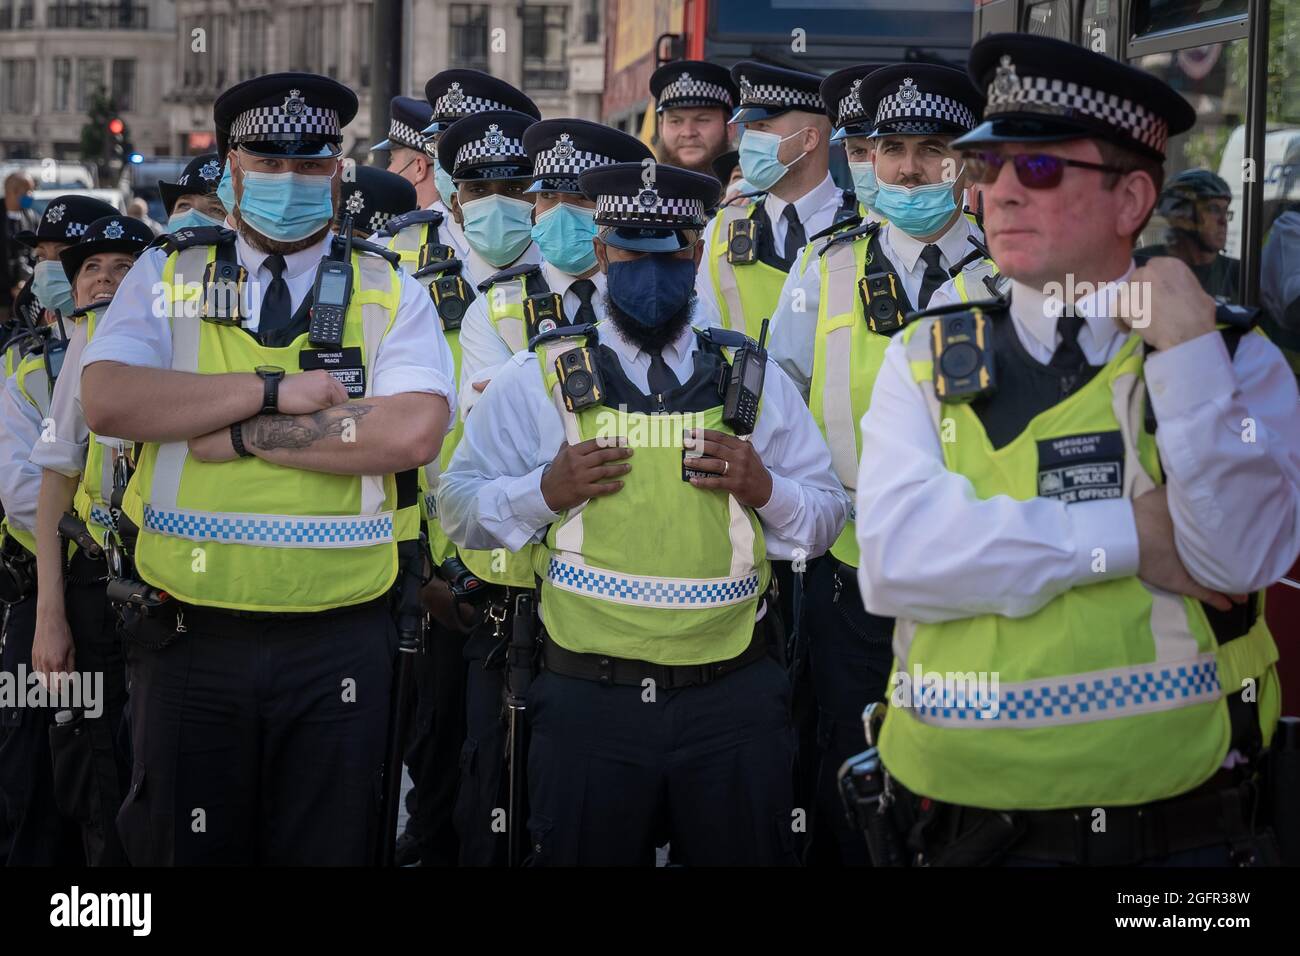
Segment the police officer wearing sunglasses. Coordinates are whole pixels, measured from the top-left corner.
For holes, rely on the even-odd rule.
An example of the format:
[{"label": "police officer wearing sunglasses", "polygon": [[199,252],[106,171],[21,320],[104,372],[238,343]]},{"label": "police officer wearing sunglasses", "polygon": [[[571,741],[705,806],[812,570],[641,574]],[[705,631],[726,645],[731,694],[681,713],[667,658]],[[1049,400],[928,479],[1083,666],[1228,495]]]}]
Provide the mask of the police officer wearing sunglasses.
[{"label": "police officer wearing sunglasses", "polygon": [[[933,864],[1224,864],[1268,860],[1271,839],[1252,818],[1260,755],[1273,736],[1280,707],[1275,647],[1263,617],[1260,592],[1286,572],[1300,549],[1300,436],[1294,428],[1296,385],[1277,349],[1261,335],[1216,327],[1216,306],[1184,263],[1165,257],[1134,268],[1132,246],[1157,201],[1168,141],[1192,127],[1196,114],[1178,93],[1148,74],[1065,42],[1028,35],[992,35],[974,45],[968,71],[988,96],[982,125],[955,142],[984,195],[990,252],[1011,281],[1009,306],[920,314],[890,343],[864,421],[856,523],[863,601],[872,613],[895,616],[895,670],[877,745],[890,777],[905,851]],[[943,680],[953,674],[984,675],[982,686]],[[1243,440],[1244,420],[1255,423],[1254,441]]]}]

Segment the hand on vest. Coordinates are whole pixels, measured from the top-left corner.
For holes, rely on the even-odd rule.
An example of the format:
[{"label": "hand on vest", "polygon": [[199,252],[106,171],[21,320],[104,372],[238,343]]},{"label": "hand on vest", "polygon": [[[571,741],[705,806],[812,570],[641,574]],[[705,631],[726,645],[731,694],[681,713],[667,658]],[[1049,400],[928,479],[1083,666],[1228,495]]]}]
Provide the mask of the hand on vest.
[{"label": "hand on vest", "polygon": [[[32,647],[32,670],[41,675],[69,673],[75,670],[75,650],[68,622],[62,608],[49,613],[38,606],[38,610],[35,635]],[[49,684],[42,677],[43,683]],[[61,592],[58,596],[61,602]]]},{"label": "hand on vest", "polygon": [[454,633],[467,634],[475,623],[477,615],[474,607],[462,604],[456,601],[447,582],[436,575],[421,590],[422,605],[428,614],[444,628]]},{"label": "hand on vest", "polygon": [[231,441],[230,429],[228,426],[215,431],[189,439],[188,444],[189,454],[197,460],[207,462],[220,462],[233,461],[239,457]]},{"label": "hand on vest", "polygon": [[541,479],[541,491],[549,509],[558,514],[575,507],[594,497],[611,494],[621,489],[624,483],[613,479],[630,472],[630,464],[622,460],[632,456],[632,450],[626,446],[626,438],[603,438],[597,437],[572,446],[565,442],[553,460],[546,468]]},{"label": "hand on vest", "polygon": [[279,385],[277,405],[279,413],[290,415],[308,414],[338,405],[348,401],[347,389],[323,368],[309,371],[286,375]]},{"label": "hand on vest", "polygon": [[1139,544],[1139,562],[1138,577],[1150,586],[1203,601],[1221,611],[1228,611],[1233,603],[1242,604],[1248,599],[1246,595],[1225,595],[1202,586],[1191,577],[1177,552],[1173,525],[1168,504],[1166,486],[1161,486],[1134,499],[1132,503]]},{"label": "hand on vest", "polygon": [[[756,510],[767,504],[772,495],[772,477],[750,442],[729,434],[707,429],[689,430],[684,442],[686,448],[700,451],[707,457],[690,459],[690,467],[695,470],[717,473],[717,478],[692,478],[689,482],[697,488],[722,490],[732,494],[742,505]],[[691,438],[692,434],[700,436],[696,441]]]},{"label": "hand on vest", "polygon": [[1216,306],[1214,300],[1205,292],[1191,269],[1180,259],[1164,256],[1154,258],[1134,271],[1129,281],[1127,307],[1121,298],[1116,313],[1117,320],[1128,325],[1155,349],[1164,350],[1215,330]]}]

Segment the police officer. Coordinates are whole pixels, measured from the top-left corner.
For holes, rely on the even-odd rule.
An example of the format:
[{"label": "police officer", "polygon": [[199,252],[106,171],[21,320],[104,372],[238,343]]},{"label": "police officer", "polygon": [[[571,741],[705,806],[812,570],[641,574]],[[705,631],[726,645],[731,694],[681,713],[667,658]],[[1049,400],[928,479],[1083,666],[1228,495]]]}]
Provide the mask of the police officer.
[{"label": "police officer", "polygon": [[[831,449],[837,475],[850,496],[855,490],[860,452],[858,424],[869,403],[872,385],[891,336],[901,329],[919,283],[930,282],[923,296],[947,279],[942,263],[958,263],[972,247],[966,240],[974,228],[956,206],[963,182],[952,178],[959,162],[946,143],[975,125],[980,97],[964,73],[947,67],[911,64],[894,68],[859,67],[837,73],[822,86],[830,115],[838,117],[851,164],[874,151],[884,184],[915,182],[912,188],[896,187],[902,196],[934,196],[925,217],[900,206],[898,219],[838,232],[819,245],[801,279],[787,283],[771,334],[771,353],[809,400],[810,409]],[[842,761],[862,749],[861,712],[866,702],[880,698],[890,668],[892,619],[865,613],[856,586],[857,548],[851,519],[826,557],[809,569],[803,603],[803,624],[818,712],[817,818],[834,838],[832,845],[818,839],[818,855],[865,865],[867,859],[861,835],[849,828],[840,807],[835,778]],[[860,168],[853,168],[856,183],[869,187]],[[934,277],[924,259],[932,254]]]},{"label": "police officer", "polygon": [[353,167],[354,177],[341,183],[341,207],[338,213],[339,225],[345,214],[351,214],[354,237],[361,239],[367,239],[383,232],[393,219],[416,209],[417,191],[405,178],[376,167],[358,165]]},{"label": "police officer", "polygon": [[386,232],[388,246],[401,255],[403,265],[408,272],[415,272],[430,256],[430,251],[438,250],[441,258],[463,258],[467,250],[463,232],[451,218],[446,198],[438,190],[436,172],[436,135],[420,132],[432,120],[433,110],[427,102],[399,95],[393,99],[390,108],[390,128],[388,138],[372,147],[373,151],[389,151],[388,171],[404,178],[416,188],[417,209],[389,222]]},{"label": "police officer", "polygon": [[725,206],[709,225],[697,286],[701,299],[715,305],[724,326],[757,338],[763,319],[771,319],[785,278],[809,238],[830,227],[838,216],[846,218],[857,213],[854,196],[837,188],[829,175],[829,139],[831,131],[819,94],[820,76],[744,61],[732,67],[731,75],[739,85],[739,107],[730,121],[744,125],[739,147],[739,161],[746,182],[766,195],[750,206]]},{"label": "police officer", "polygon": [[[119,815],[119,832],[132,863],[365,863],[377,842],[379,791],[396,637],[388,600],[400,567],[413,556],[419,515],[413,470],[436,455],[454,406],[451,360],[424,289],[381,258],[353,250],[351,294],[326,281],[321,259],[339,252],[330,231],[338,203],[341,131],[358,109],[355,94],[331,79],[303,72],[254,77],[223,92],[213,107],[231,175],[230,219],[239,232],[193,230],[144,255],[128,275],[83,357],[82,398],[90,429],[142,443],[123,511],[139,529],[133,556],[137,577],[169,598],[142,610],[128,649],[134,754],[131,787]],[[341,328],[331,324],[329,304],[342,312]]]},{"label": "police officer", "polygon": [[216,191],[222,175],[222,162],[218,153],[205,153],[191,159],[175,183],[160,181],[158,185],[160,196],[168,216],[167,231],[172,232],[186,227],[221,226],[226,222],[226,211]]},{"label": "police officer", "polygon": [[1240,261],[1222,254],[1227,241],[1228,224],[1231,220],[1232,193],[1226,181],[1208,169],[1187,169],[1171,178],[1162,191],[1155,212],[1166,221],[1166,243],[1140,248],[1135,255],[1139,257],[1172,256],[1179,258],[1189,266],[1208,294],[1230,301],[1239,300]]},{"label": "police officer", "polygon": [[703,173],[713,173],[712,162],[728,149],[730,116],[737,104],[738,90],[728,70],[718,64],[694,60],[678,60],[663,65],[652,74],[649,83],[651,96],[655,98],[660,149],[665,163]]},{"label": "police officer", "polygon": [[[39,577],[46,584],[39,592],[32,658],[34,670],[51,675],[79,671],[82,682],[103,681],[98,705],[57,726],[50,736],[56,776],[68,790],[56,793],[56,801],[81,823],[86,861],[93,865],[123,865],[126,861],[116,830],[116,815],[129,781],[129,754],[119,744],[126,702],[125,668],[115,614],[106,596],[105,537],[112,525],[111,502],[115,469],[130,450],[117,440],[89,434],[80,407],[80,357],[98,322],[136,258],[155,238],[143,222],[116,214],[93,222],[82,241],[64,250],[59,257],[72,286],[76,305],[60,373],[54,382],[41,382],[34,391],[49,396],[44,414],[31,405],[29,429],[40,434],[31,451],[30,465],[37,470],[40,493],[35,526]],[[30,376],[25,374],[37,356],[30,356],[14,380],[24,382],[24,394],[32,394],[31,380],[45,374],[47,364],[37,360]],[[73,511],[81,532],[61,537],[60,519]],[[75,542],[65,575],[64,549]]]},{"label": "police officer", "polygon": [[[507,110],[524,114],[534,120],[540,119],[540,110],[528,96],[510,84],[477,70],[454,69],[440,72],[430,79],[425,86],[426,99],[432,106],[432,119],[422,131],[438,158],[434,166],[437,188],[454,236],[459,234],[459,241],[453,243],[457,258],[463,262],[466,276],[474,286],[510,263],[497,263],[501,250],[493,249],[484,256],[485,240],[481,237],[475,241],[467,237],[462,214],[451,210],[458,185],[453,181],[454,155],[444,162],[439,145],[442,135],[458,120],[487,111]],[[528,250],[525,255],[532,255],[535,262],[536,250]]]},{"label": "police officer", "polygon": [[[108,203],[72,193],[55,198],[47,206],[35,230],[17,233],[16,240],[35,250],[37,261],[31,284],[40,305],[41,331],[13,344],[5,364],[14,363],[5,391],[13,383],[7,413],[0,417],[0,494],[5,510],[2,556],[6,608],[3,641],[3,672],[16,675],[20,666],[30,674],[37,607],[35,530],[40,471],[27,460],[42,434],[49,407],[49,382],[44,370],[46,344],[62,345],[64,321],[75,309],[70,281],[58,255],[84,237],[95,219],[116,213]],[[13,838],[8,862],[15,865],[70,863],[82,860],[80,833],[74,821],[58,812],[54,798],[48,734],[54,713],[23,707],[8,707],[0,717],[0,792]],[[23,364],[33,348],[40,348],[39,358]],[[55,349],[50,352],[56,362],[59,352]]]},{"label": "police officer", "polygon": [[[753,434],[743,441],[744,414],[723,421],[718,376],[734,354],[688,324],[706,209],[719,198],[716,179],[671,167],[624,163],[587,170],[578,179],[584,195],[596,202],[597,256],[607,281],[607,318],[588,334],[549,333],[533,351],[517,352],[481,397],[438,490],[439,507],[448,535],[466,547],[533,548],[533,570],[542,577],[543,667],[526,700],[532,731],[528,775],[533,860],[540,864],[652,864],[655,847],[670,839],[675,861],[691,864],[780,863],[793,861],[788,681],[764,648],[775,616],[768,590],[768,557],[824,550],[843,523],[848,501],[830,472],[829,456],[800,398],[774,364],[768,362]],[[559,356],[572,356],[563,368],[584,370],[565,386],[556,377]]]},{"label": "police officer", "polygon": [[[1036,35],[987,36],[971,49],[970,76],[988,94],[983,124],[956,142],[972,178],[983,184],[990,250],[1012,284],[1007,308],[919,317],[889,344],[864,423],[856,523],[863,601],[870,612],[895,617],[895,667],[878,748],[902,810],[914,813],[912,850],[931,863],[1222,864],[1262,859],[1265,848],[1251,829],[1253,777],[1280,710],[1275,650],[1257,593],[1285,573],[1300,549],[1300,438],[1293,426],[1296,386],[1279,353],[1263,336],[1216,328],[1216,306],[1183,263],[1164,257],[1134,269],[1132,245],[1156,203],[1167,142],[1192,127],[1196,114],[1180,95],[1152,75],[1067,43]],[[1242,420],[1255,421],[1257,441],[1242,441]]]}]

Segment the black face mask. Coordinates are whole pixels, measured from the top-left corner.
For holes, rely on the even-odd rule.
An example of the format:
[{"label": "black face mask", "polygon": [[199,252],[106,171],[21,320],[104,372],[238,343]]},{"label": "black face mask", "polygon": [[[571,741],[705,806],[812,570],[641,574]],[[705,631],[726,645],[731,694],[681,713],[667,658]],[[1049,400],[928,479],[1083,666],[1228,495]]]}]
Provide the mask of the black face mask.
[{"label": "black face mask", "polygon": [[677,338],[689,324],[695,308],[696,295],[693,291],[684,305],[658,326],[647,326],[619,308],[606,291],[603,300],[606,311],[621,335],[628,341],[644,351],[651,352],[659,351]]}]

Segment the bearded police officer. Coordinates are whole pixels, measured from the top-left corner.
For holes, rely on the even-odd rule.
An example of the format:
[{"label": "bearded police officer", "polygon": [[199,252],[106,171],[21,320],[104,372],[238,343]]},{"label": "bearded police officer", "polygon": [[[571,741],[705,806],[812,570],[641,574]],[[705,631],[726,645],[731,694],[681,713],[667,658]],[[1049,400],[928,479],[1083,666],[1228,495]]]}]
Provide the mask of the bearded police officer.
[{"label": "bearded police officer", "polygon": [[772,318],[784,280],[809,238],[830,227],[836,218],[856,215],[854,196],[837,188],[828,173],[830,129],[819,94],[820,76],[744,61],[731,69],[739,88],[740,104],[731,121],[743,125],[738,158],[746,182],[767,194],[751,206],[725,206],[709,226],[697,285],[701,299],[714,304],[726,328],[739,330],[757,339],[762,320]]},{"label": "bearded police officer", "polygon": [[84,686],[96,681],[100,700],[92,707],[72,711],[50,734],[59,806],[81,823],[85,857],[90,865],[123,865],[126,861],[116,829],[116,816],[129,780],[129,756],[120,742],[126,703],[126,674],[115,614],[105,593],[108,570],[104,555],[105,538],[113,524],[111,502],[115,474],[129,451],[120,441],[89,434],[80,405],[80,359],[95,327],[134,261],[155,238],[141,221],[117,214],[94,221],[81,242],[62,251],[60,258],[74,291],[75,309],[60,373],[54,382],[40,381],[53,363],[25,361],[15,380],[23,382],[23,395],[45,394],[49,405],[32,413],[31,432],[41,431],[29,454],[40,490],[36,522],[37,562],[41,581],[32,661],[35,671],[52,675],[77,672]]},{"label": "bearded police officer", "polygon": [[766,368],[752,434],[737,404],[725,417],[718,376],[737,354],[689,325],[705,211],[720,194],[715,178],[669,167],[626,163],[589,169],[578,178],[585,197],[596,202],[597,256],[607,281],[606,318],[593,329],[557,329],[501,368],[473,413],[439,490],[440,513],[450,537],[466,546],[529,549],[542,584],[543,666],[526,699],[532,730],[528,774],[533,860],[541,864],[645,864],[666,836],[676,861],[689,864],[782,863],[793,861],[788,680],[765,650],[774,616],[767,557],[823,551],[842,525],[848,501],[830,471],[829,455],[802,401],[775,365],[747,350],[744,369]]},{"label": "bearded police officer", "polygon": [[227,212],[216,194],[222,171],[222,158],[216,153],[205,153],[191,159],[175,183],[159,181],[158,188],[167,216],[167,232],[174,232],[182,228],[224,225]]},{"label": "bearded police officer", "polygon": [[239,233],[185,231],[143,256],[124,282],[83,359],[83,402],[90,429],[142,443],[123,511],[140,530],[133,555],[144,604],[128,650],[135,753],[130,791],[119,815],[119,832],[132,863],[365,863],[374,847],[396,633],[389,607],[390,591],[414,549],[419,517],[413,470],[436,456],[455,404],[451,360],[424,288],[379,257],[355,251],[347,264],[330,234],[337,205],[342,129],[358,109],[354,93],[326,77],[292,72],[258,77],[226,90],[213,107],[231,175],[230,219]]},{"label": "bearded police officer", "polygon": [[[1279,353],[1263,336],[1216,326],[1216,308],[1185,264],[1163,257],[1134,270],[1132,244],[1157,202],[1167,142],[1192,127],[1196,114],[1173,89],[1144,72],[1059,40],[1010,34],[986,37],[971,50],[970,75],[988,93],[983,125],[956,141],[972,178],[983,184],[990,251],[1011,282],[1010,304],[920,317],[890,343],[863,425],[856,528],[861,552],[859,580],[867,610],[895,617],[896,670],[878,746],[901,810],[913,813],[910,849],[930,863],[1217,863],[1259,861],[1268,847],[1251,828],[1259,753],[1273,735],[1280,704],[1274,647],[1257,593],[1286,572],[1300,548],[1300,437],[1294,427],[1296,386]],[[937,685],[932,675],[960,674],[977,681]]]},{"label": "bearded police officer", "polygon": [[656,103],[659,144],[665,163],[701,173],[711,173],[713,160],[728,150],[730,117],[737,104],[738,90],[728,70],[718,64],[694,60],[678,60],[663,65],[652,74],[649,83],[650,92]]}]

